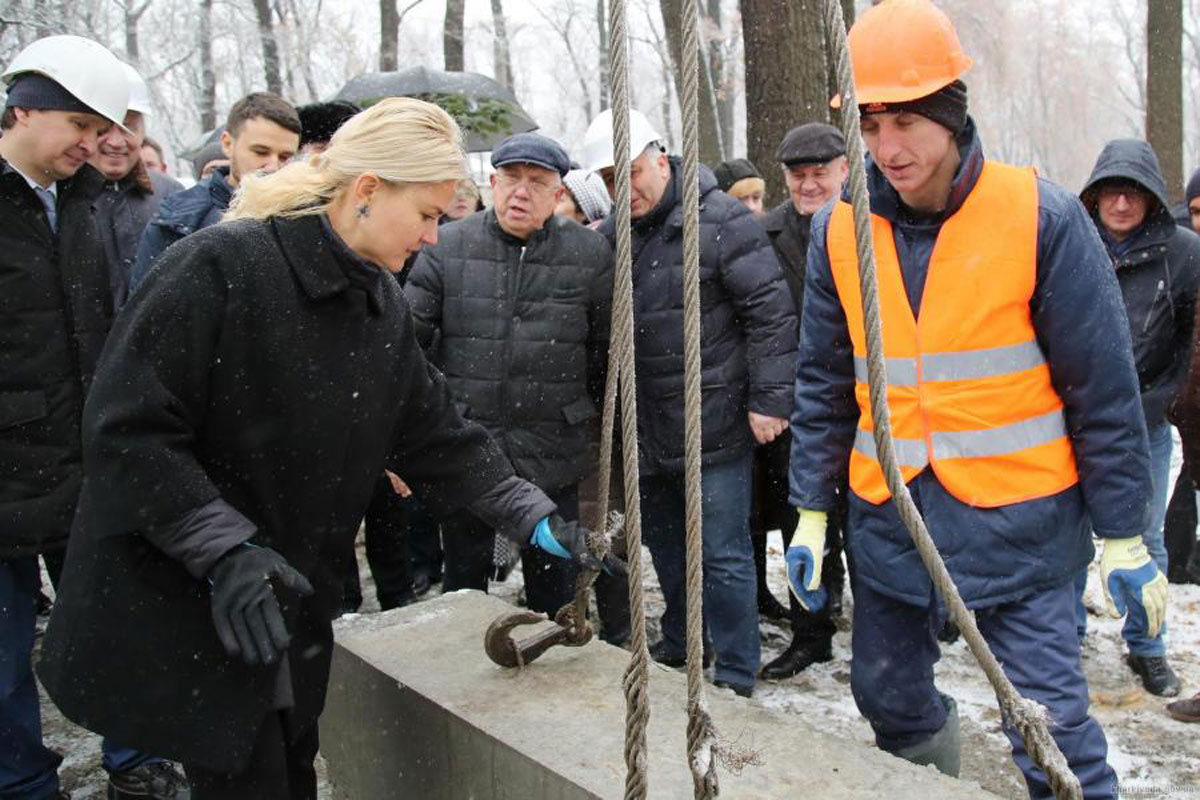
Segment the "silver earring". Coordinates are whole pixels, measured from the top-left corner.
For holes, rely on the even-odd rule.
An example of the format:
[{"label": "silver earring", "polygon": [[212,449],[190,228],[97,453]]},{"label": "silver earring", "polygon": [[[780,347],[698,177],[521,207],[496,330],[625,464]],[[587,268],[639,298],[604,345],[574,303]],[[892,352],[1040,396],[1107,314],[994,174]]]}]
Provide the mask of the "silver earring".
[{"label": "silver earring", "polygon": [[361,221],[366,218],[369,214],[369,208],[367,204],[364,204],[357,207],[356,210],[357,219]]}]

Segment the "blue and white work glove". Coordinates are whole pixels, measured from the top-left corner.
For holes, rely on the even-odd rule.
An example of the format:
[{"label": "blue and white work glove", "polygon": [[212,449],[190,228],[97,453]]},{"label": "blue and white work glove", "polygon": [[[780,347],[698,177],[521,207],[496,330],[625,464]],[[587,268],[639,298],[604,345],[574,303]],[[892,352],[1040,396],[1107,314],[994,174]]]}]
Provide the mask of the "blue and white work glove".
[{"label": "blue and white work glove", "polygon": [[827,523],[827,512],[799,508],[799,521],[785,555],[787,565],[789,586],[793,595],[805,610],[814,613],[824,608],[829,594],[821,582]]},{"label": "blue and white work glove", "polygon": [[556,513],[541,519],[534,528],[530,544],[554,556],[572,561],[582,569],[601,570],[616,575],[627,575],[627,567],[624,561],[610,552],[601,561],[593,554],[588,546],[588,537],[592,534],[587,528],[574,521],[567,522]]},{"label": "blue and white work glove", "polygon": [[1149,554],[1141,536],[1120,539],[1105,539],[1100,565],[1101,579],[1108,615],[1114,618],[1121,618],[1128,612],[1145,611],[1147,636],[1156,637],[1165,621],[1167,601],[1167,580]]}]

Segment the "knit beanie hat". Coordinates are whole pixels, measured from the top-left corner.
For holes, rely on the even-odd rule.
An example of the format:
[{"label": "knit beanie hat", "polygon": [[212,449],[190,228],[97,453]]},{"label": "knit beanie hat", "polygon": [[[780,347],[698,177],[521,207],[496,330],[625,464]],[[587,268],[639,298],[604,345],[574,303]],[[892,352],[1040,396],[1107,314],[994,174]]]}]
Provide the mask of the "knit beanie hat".
[{"label": "knit beanie hat", "polygon": [[1186,189],[1186,202],[1189,203],[1195,198],[1200,195],[1200,167],[1192,175],[1187,184]]},{"label": "knit beanie hat", "polygon": [[95,114],[99,114],[72,94],[60,84],[52,79],[39,73],[23,73],[17,77],[8,88],[5,107],[16,107],[41,110],[55,110]]},{"label": "knit beanie hat", "polygon": [[865,115],[869,114],[907,111],[921,115],[941,125],[957,135],[965,126],[967,119],[967,86],[960,80],[956,80],[933,93],[917,99],[892,103],[871,103],[860,106],[861,113]]},{"label": "knit beanie hat", "polygon": [[568,171],[563,178],[563,182],[577,206],[590,223],[606,218],[611,211],[611,199],[603,180],[595,173],[580,169]]}]

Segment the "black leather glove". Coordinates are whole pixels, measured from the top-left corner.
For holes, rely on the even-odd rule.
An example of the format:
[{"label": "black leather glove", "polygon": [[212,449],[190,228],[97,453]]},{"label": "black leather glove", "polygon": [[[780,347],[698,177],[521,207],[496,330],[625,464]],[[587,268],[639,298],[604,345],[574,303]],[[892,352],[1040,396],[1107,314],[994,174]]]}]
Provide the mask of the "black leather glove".
[{"label": "black leather glove", "polygon": [[272,579],[302,596],[310,596],[314,591],[308,580],[296,570],[276,551],[243,543],[227,552],[214,565],[209,574],[211,584],[213,623],[220,641],[229,656],[243,659],[248,665],[273,664],[287,649],[290,639],[272,584]]},{"label": "black leather glove", "polygon": [[625,562],[611,552],[606,555],[602,562],[592,553],[587,544],[591,531],[575,521],[568,522],[556,513],[542,519],[535,527],[530,540],[531,544],[555,556],[573,561],[583,569],[603,570],[613,575],[627,575],[627,568]]}]

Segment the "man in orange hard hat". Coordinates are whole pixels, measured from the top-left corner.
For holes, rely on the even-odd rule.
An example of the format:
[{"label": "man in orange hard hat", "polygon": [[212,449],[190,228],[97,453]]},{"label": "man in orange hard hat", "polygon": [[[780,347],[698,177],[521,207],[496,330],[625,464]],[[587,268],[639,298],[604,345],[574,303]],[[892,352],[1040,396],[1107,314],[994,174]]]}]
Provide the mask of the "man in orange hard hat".
[{"label": "man in orange hard hat", "polygon": [[[1147,437],[1120,293],[1109,261],[1084,208],[1073,195],[1025,170],[985,160],[961,77],[971,65],[948,18],[927,0],[887,0],[863,14],[849,34],[865,143],[890,415],[902,475],[964,600],[975,613],[979,628],[1017,690],[1048,708],[1052,734],[1089,798],[1114,798],[1117,778],[1107,763],[1105,734],[1088,712],[1088,691],[1075,630],[1072,577],[1093,555],[1090,530],[1104,539],[1103,584],[1119,608],[1135,608],[1159,626],[1164,602],[1153,586],[1157,569],[1140,543],[1151,489]],[[834,509],[840,477],[849,472],[849,544],[855,563],[852,688],[856,703],[875,731],[878,746],[900,757],[956,775],[960,763],[956,703],[934,687],[941,605],[884,481],[875,450],[867,384],[867,355],[851,207],[842,201],[817,213],[812,222],[795,396],[790,500],[801,516],[787,555],[790,583],[799,600],[815,607],[825,600],[819,585],[826,513]],[[1043,772],[1033,764],[1016,730],[1005,728],[1032,798],[1052,797]]]}]

